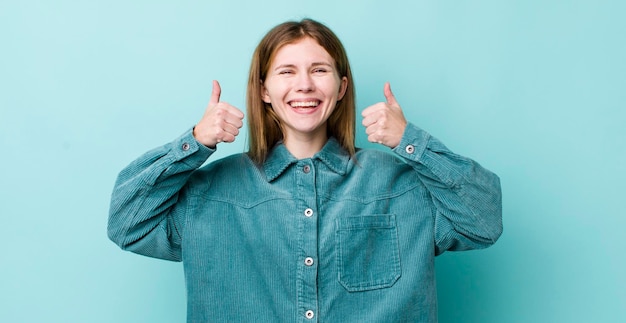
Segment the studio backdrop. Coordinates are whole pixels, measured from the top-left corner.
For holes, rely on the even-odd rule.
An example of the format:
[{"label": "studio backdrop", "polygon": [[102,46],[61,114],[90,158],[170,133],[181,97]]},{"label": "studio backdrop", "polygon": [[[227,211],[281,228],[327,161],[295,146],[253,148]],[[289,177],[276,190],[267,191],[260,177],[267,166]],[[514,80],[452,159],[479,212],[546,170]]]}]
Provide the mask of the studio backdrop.
[{"label": "studio backdrop", "polygon": [[[172,140],[193,126],[201,117],[210,97],[212,79],[220,80],[223,100],[244,110],[248,68],[254,47],[269,29],[280,22],[310,17],[329,25],[344,42],[354,71],[358,110],[384,100],[383,85],[389,81],[407,119],[431,133],[454,151],[475,159],[500,176],[503,190],[504,234],[491,249],[446,254],[436,258],[440,322],[616,322],[623,318],[626,307],[624,184],[626,180],[626,26],[624,1],[340,1],[332,0],[309,1],[58,1],[1,1],[0,8],[0,216],[0,322],[184,322],[186,305],[182,265],[123,252],[107,238],[106,231],[110,194],[118,172],[141,153]],[[234,143],[220,145],[214,160],[247,149],[246,128]],[[357,117],[357,145],[382,150],[369,143]]]}]

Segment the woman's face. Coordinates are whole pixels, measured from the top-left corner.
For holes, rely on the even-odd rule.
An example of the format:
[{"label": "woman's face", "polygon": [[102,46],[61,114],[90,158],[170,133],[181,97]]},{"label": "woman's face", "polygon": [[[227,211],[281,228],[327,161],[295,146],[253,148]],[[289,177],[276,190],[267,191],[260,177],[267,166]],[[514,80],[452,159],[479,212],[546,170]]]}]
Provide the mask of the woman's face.
[{"label": "woman's face", "polygon": [[335,62],[328,52],[313,39],[306,37],[294,43],[285,45],[277,51],[268,71],[262,92],[263,101],[271,104],[283,128],[285,140],[292,138],[310,139],[319,136],[326,136],[326,123],[337,103],[345,93],[347,85],[347,77],[340,77],[335,68]]}]

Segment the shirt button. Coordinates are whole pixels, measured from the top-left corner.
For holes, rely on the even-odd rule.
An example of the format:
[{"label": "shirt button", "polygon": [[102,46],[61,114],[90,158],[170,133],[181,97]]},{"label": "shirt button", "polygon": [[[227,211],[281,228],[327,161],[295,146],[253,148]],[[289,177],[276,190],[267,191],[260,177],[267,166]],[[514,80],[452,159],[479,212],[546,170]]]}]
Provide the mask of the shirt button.
[{"label": "shirt button", "polygon": [[405,149],[405,151],[409,154],[413,154],[415,150],[415,147],[412,145],[407,145]]},{"label": "shirt button", "polygon": [[311,217],[313,214],[313,210],[311,208],[307,208],[304,212],[304,215],[307,217]]},{"label": "shirt button", "polygon": [[314,312],[311,310],[307,310],[305,313],[305,317],[308,319],[313,319],[314,315]]},{"label": "shirt button", "polygon": [[308,174],[310,172],[311,168],[309,165],[305,165],[303,168],[303,172],[306,174]]},{"label": "shirt button", "polygon": [[190,147],[189,143],[183,143],[181,147],[183,151],[187,151],[191,148]]},{"label": "shirt button", "polygon": [[313,258],[309,257],[305,258],[304,262],[306,266],[312,266],[314,262]]}]

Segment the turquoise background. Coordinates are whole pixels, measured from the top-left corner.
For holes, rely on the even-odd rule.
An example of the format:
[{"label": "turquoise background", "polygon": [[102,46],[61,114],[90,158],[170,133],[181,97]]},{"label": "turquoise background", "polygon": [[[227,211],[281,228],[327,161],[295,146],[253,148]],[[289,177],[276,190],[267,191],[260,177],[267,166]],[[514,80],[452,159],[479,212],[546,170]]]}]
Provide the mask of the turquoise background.
[{"label": "turquoise background", "polygon": [[[0,6],[0,244],[0,322],[184,322],[185,300],[182,265],[143,257],[121,251],[105,237],[109,197],[117,173],[133,159],[149,149],[172,140],[199,120],[209,99],[212,78],[222,82],[222,99],[243,109],[247,74],[252,51],[266,30],[285,20],[312,17],[329,25],[345,43],[354,70],[359,110],[383,100],[383,82],[389,81],[407,117],[446,143],[454,151],[474,158],[502,177],[505,233],[497,244],[487,250],[445,254],[437,259],[440,322],[616,322],[623,318],[626,309],[624,185],[626,181],[626,35],[625,2],[621,1],[241,1],[56,1],[1,1]],[[218,157],[243,151],[246,144],[245,131],[233,145],[220,145]],[[359,127],[358,145],[368,147],[363,127]]]}]

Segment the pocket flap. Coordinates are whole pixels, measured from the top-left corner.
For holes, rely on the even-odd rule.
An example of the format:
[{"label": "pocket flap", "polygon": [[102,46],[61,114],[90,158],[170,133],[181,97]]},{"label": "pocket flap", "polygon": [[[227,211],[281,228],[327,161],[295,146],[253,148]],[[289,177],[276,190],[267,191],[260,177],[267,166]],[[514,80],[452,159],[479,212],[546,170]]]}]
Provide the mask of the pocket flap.
[{"label": "pocket flap", "polygon": [[397,231],[395,215],[368,215],[342,218],[336,220],[337,229],[336,233],[338,277],[340,283],[350,292],[363,291],[390,287],[401,277],[401,269]]}]

